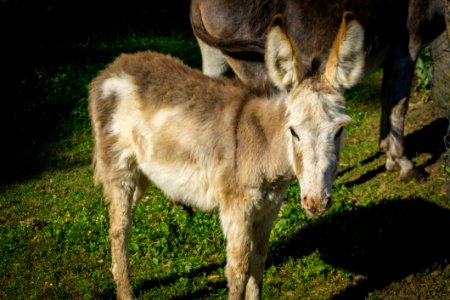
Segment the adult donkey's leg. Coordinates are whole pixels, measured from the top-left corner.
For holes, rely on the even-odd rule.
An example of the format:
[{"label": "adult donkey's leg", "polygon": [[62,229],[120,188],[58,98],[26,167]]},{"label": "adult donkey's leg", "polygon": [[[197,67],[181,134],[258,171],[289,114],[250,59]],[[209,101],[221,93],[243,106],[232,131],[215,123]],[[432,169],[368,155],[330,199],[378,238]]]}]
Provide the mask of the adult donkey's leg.
[{"label": "adult donkey's leg", "polygon": [[216,77],[224,77],[228,70],[229,70],[229,66],[225,59],[225,58],[221,51],[208,45],[201,40],[197,38],[197,41],[201,52],[202,60],[202,70],[204,74],[209,76]]},{"label": "adult donkey's leg", "polygon": [[414,71],[416,59],[420,48],[420,44],[413,46],[400,46],[393,47],[391,52],[387,56],[385,63],[381,95],[382,105],[382,110],[380,134],[380,148],[387,153],[386,169],[391,171],[400,169],[400,179],[406,181],[416,177],[424,176],[417,170],[415,170],[411,161],[406,156],[404,141],[404,126]]}]

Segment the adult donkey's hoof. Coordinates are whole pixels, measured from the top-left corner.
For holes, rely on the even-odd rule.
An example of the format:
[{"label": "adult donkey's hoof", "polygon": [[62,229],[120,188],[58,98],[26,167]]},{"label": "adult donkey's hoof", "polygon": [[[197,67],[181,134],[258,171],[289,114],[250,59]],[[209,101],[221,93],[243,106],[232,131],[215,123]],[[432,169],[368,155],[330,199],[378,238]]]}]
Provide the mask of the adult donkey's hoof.
[{"label": "adult donkey's hoof", "polygon": [[409,182],[413,180],[417,180],[420,181],[426,179],[429,175],[423,168],[419,167],[414,167],[416,168],[409,169],[408,171],[402,172],[401,170],[400,175],[400,180],[404,182]]},{"label": "adult donkey's hoof", "polygon": [[394,160],[388,157],[386,161],[385,166],[386,170],[391,172],[395,171],[399,171],[401,169],[399,164]]}]

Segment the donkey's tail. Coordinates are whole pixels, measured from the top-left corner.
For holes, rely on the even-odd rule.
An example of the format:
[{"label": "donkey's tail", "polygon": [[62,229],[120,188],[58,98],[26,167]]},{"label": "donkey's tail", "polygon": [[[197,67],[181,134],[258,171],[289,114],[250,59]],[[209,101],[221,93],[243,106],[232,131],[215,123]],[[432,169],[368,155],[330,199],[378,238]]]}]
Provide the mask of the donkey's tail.
[{"label": "donkey's tail", "polygon": [[[253,40],[233,39],[223,39],[215,37],[210,34],[205,27],[199,7],[191,3],[190,14],[191,25],[195,36],[210,46],[218,49],[223,52],[223,53],[232,57],[238,57],[244,55],[248,55],[252,54],[259,58],[263,58],[265,45],[264,38],[260,39]],[[192,3],[196,1],[192,1]]]}]

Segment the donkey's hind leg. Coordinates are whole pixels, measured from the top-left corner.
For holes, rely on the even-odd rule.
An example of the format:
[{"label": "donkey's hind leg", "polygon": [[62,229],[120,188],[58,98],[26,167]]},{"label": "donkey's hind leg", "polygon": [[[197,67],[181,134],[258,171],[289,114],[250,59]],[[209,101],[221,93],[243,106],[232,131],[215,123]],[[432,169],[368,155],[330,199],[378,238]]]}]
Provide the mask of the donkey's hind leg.
[{"label": "donkey's hind leg", "polygon": [[404,142],[404,128],[414,70],[414,66],[418,53],[412,53],[406,48],[398,46],[393,48],[386,59],[383,77],[382,92],[381,96],[382,104],[382,112],[380,134],[380,147],[387,154],[386,169],[390,171],[400,170],[400,180],[407,181],[413,178],[420,178],[426,176],[418,170],[414,168],[413,164],[407,157]]},{"label": "donkey's hind leg", "polygon": [[128,247],[132,223],[133,212],[148,182],[146,178],[138,171],[136,167],[132,167],[128,169],[115,172],[117,176],[105,185],[105,191],[110,203],[109,209],[110,219],[110,232],[112,263],[112,272],[117,288],[117,299],[134,299],[134,296],[130,280],[129,258]]}]

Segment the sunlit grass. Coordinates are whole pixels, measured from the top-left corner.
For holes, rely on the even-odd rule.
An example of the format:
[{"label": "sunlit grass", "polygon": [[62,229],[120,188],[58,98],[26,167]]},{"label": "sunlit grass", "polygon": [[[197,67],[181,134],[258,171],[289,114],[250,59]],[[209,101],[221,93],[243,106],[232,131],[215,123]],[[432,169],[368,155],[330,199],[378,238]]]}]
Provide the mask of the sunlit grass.
[{"label": "sunlit grass", "polygon": [[[110,248],[108,238],[108,211],[100,187],[94,187],[90,165],[92,143],[87,112],[87,83],[118,53],[150,49],[179,57],[188,64],[198,68],[200,64],[199,52],[193,37],[176,33],[170,36],[150,35],[146,33],[131,33],[126,35],[101,35],[73,45],[69,50],[73,55],[51,65],[37,65],[29,81],[23,83],[23,87],[34,90],[31,111],[42,113],[43,128],[49,129],[45,118],[59,118],[51,123],[49,137],[34,158],[42,168],[32,176],[7,183],[0,188],[0,299],[84,299],[114,298],[114,287],[110,270]],[[379,104],[377,98],[382,73],[378,72],[347,93],[347,111],[354,121],[347,129],[339,176],[335,182],[333,194],[335,204],[328,215],[315,219],[307,218],[300,207],[298,184],[292,184],[271,235],[269,256],[264,279],[264,298],[269,299],[328,299],[362,285],[366,295],[376,295],[392,281],[402,280],[406,272],[421,272],[422,264],[412,260],[426,246],[419,243],[433,242],[432,247],[444,247],[431,233],[431,241],[416,226],[417,249],[405,254],[411,260],[412,270],[403,271],[402,266],[393,268],[386,282],[379,279],[372,250],[386,248],[391,240],[389,232],[408,233],[395,219],[402,218],[407,226],[415,222],[398,212],[403,210],[414,216],[429,212],[417,220],[427,230],[434,224],[447,224],[449,204],[445,192],[444,153],[420,153],[413,158],[417,165],[425,165],[431,173],[429,181],[404,183],[399,181],[397,173],[386,173],[383,166],[385,157],[378,152]],[[190,212],[171,203],[152,185],[136,210],[130,248],[133,287],[141,299],[172,299],[177,298],[202,299],[226,299],[226,284],[223,269],[225,262],[225,244],[216,213]],[[422,262],[432,268],[443,256],[439,253],[427,252],[431,258]],[[49,107],[54,111],[63,106],[65,111],[55,117],[40,109]],[[433,103],[429,102],[420,107],[425,114],[434,109]],[[23,149],[17,156],[27,157],[30,149]],[[426,166],[433,154],[439,157]],[[363,264],[359,268],[350,257]]]}]

